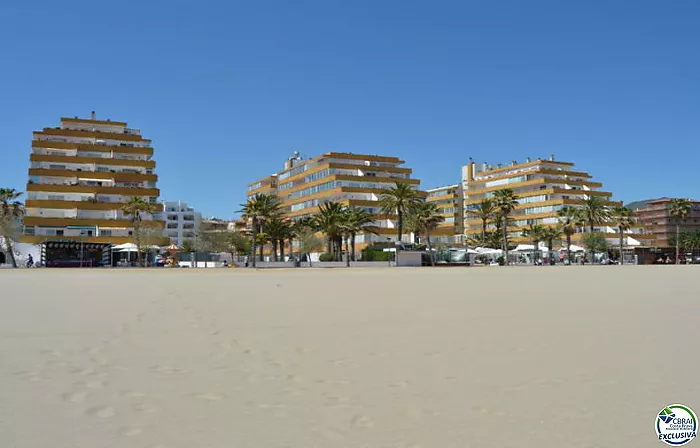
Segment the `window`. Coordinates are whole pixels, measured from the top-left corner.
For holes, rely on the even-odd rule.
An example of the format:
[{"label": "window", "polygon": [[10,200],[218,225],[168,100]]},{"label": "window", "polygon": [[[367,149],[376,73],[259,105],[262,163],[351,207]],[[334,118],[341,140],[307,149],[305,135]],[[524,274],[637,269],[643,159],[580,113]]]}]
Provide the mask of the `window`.
[{"label": "window", "polygon": [[129,230],[131,231],[128,231],[128,236],[133,236],[133,231]]},{"label": "window", "polygon": [[308,167],[308,164],[305,164],[280,174],[279,177],[280,180],[285,179],[287,178],[306,171]]},{"label": "window", "polygon": [[112,230],[101,230],[100,232],[101,236],[112,236]]},{"label": "window", "polygon": [[247,190],[250,191],[260,188],[262,186],[262,182],[256,182],[248,187]]},{"label": "window", "polygon": [[64,234],[64,230],[60,229],[62,230],[56,230],[55,232],[56,236],[63,236]]},{"label": "window", "polygon": [[325,191],[335,188],[341,185],[339,181],[330,181],[318,185],[301,190],[294,192],[290,195],[290,199],[294,199]]}]

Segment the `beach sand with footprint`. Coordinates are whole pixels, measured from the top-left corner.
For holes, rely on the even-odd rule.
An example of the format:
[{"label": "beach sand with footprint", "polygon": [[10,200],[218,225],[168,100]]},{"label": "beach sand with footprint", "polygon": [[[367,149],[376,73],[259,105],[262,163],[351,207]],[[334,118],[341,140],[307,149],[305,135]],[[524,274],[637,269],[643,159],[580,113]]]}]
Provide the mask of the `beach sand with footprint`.
[{"label": "beach sand with footprint", "polygon": [[[651,422],[659,408],[677,399],[700,404],[700,387],[695,379],[699,361],[686,357],[677,344],[668,344],[657,317],[672,308],[677,311],[673,332],[678,341],[700,340],[700,328],[694,320],[700,310],[700,302],[687,300],[697,277],[694,268],[592,267],[585,269],[383,269],[254,271],[250,270],[32,270],[0,272],[5,289],[0,301],[0,446],[24,448],[176,448],[207,447],[266,448],[299,447],[378,448],[596,446],[657,446]],[[660,377],[654,353],[686,359],[689,363],[671,376]],[[601,420],[595,411],[624,402],[625,419]],[[603,296],[569,287],[574,284],[605,284],[614,289]],[[125,284],[139,286],[125,294]],[[625,294],[614,291],[623,283]]]}]

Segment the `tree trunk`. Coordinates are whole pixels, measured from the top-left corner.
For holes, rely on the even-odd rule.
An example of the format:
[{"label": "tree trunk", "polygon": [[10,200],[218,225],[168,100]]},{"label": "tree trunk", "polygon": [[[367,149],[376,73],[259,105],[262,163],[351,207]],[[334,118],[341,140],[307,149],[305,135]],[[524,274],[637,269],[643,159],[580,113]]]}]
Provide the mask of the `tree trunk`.
[{"label": "tree trunk", "polygon": [[4,238],[6,250],[8,255],[11,260],[11,261],[13,268],[17,268],[17,264],[16,259],[14,255],[14,250],[12,244],[8,235],[5,235]]},{"label": "tree trunk", "polygon": [[675,264],[678,265],[680,264],[680,256],[679,258],[680,250],[680,224],[677,219],[676,230],[676,257]]},{"label": "tree trunk", "polygon": [[[282,239],[279,241],[280,251],[280,259],[283,263],[285,260],[285,254],[284,249],[285,241],[286,240]],[[291,249],[290,247],[290,251],[291,253]]]},{"label": "tree trunk", "polygon": [[481,242],[483,247],[485,247],[485,237],[487,224],[487,220],[486,219],[482,219],[482,240]]},{"label": "tree trunk", "polygon": [[331,255],[333,254],[333,236],[329,234],[328,236],[327,234],[327,253]]},{"label": "tree trunk", "polygon": [[139,267],[143,267],[142,260],[141,244],[140,229],[140,221],[138,217],[134,220],[134,228],[136,240],[137,252],[137,263]]},{"label": "tree trunk", "polygon": [[402,240],[403,222],[403,215],[400,209],[398,209],[397,212],[398,217],[397,222],[397,231],[398,237],[397,242],[400,244]]},{"label": "tree trunk", "polygon": [[350,262],[349,243],[349,236],[347,235],[344,237],[345,241],[345,253],[346,263],[346,267],[350,267]]},{"label": "tree trunk", "polygon": [[571,244],[571,235],[569,234],[566,235],[567,253],[567,258],[571,264],[571,252],[570,248]]},{"label": "tree trunk", "polygon": [[507,216],[503,216],[503,227],[502,225],[503,232],[503,247],[504,265],[507,266],[509,265],[508,256],[508,251],[507,230]]},{"label": "tree trunk", "polygon": [[356,234],[354,233],[352,233],[351,238],[351,251],[352,261],[356,261],[356,248],[355,244]]},{"label": "tree trunk", "polygon": [[259,260],[262,262],[264,262],[264,244],[260,244],[259,249],[258,247],[259,255]]},{"label": "tree trunk", "polygon": [[435,261],[433,255],[432,246],[430,238],[430,234],[428,230],[426,230],[426,240],[428,248],[430,261],[431,262],[431,266],[435,267]]},{"label": "tree trunk", "polygon": [[257,224],[255,220],[253,222],[252,237],[250,255],[251,266],[254,268],[256,267],[256,253],[257,231]]},{"label": "tree trunk", "polygon": [[551,239],[547,241],[548,247],[548,256],[549,264],[552,265],[554,264],[553,255],[552,256],[553,250],[553,239],[552,241]]},{"label": "tree trunk", "polygon": [[623,265],[624,263],[623,250],[623,232],[622,228],[619,228],[619,232],[620,252],[620,265]]},{"label": "tree trunk", "polygon": [[277,252],[277,247],[278,243],[276,239],[272,239],[271,242],[272,249],[273,261],[276,262],[278,261]]},{"label": "tree trunk", "polygon": [[533,240],[533,265],[535,265],[538,257],[539,243],[539,241],[537,240]]}]

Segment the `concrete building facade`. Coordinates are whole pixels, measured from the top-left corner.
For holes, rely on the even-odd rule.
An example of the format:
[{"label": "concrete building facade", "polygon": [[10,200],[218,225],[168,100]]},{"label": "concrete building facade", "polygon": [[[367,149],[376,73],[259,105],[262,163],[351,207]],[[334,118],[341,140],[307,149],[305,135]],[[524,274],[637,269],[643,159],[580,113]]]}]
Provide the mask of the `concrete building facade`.
[{"label": "concrete building facade", "polygon": [[201,213],[197,212],[184,201],[163,201],[163,211],[159,215],[159,219],[165,222],[165,227],[163,231],[163,236],[169,238],[171,243],[180,246],[186,241],[192,241],[200,228],[202,218]]},{"label": "concrete building facade", "polygon": [[[467,237],[481,233],[481,220],[470,213],[482,200],[493,197],[497,190],[508,188],[513,190],[517,197],[518,204],[511,216],[512,222],[509,226],[509,240],[513,242],[528,242],[521,232],[531,225],[541,225],[552,228],[558,224],[557,212],[564,207],[580,207],[585,199],[595,195],[602,198],[608,207],[621,206],[621,202],[612,200],[613,193],[601,190],[602,183],[593,181],[590,174],[576,170],[573,162],[557,161],[553,156],[548,159],[526,160],[522,164],[514,161],[507,165],[492,166],[488,164],[471,161],[462,168],[462,183],[464,194],[464,227]],[[636,227],[628,231],[624,244],[634,246],[647,246],[653,237],[645,233],[642,228]],[[604,234],[611,245],[619,245],[617,229],[608,225],[602,225],[593,229]],[[573,237],[574,242],[578,241],[580,234]],[[489,229],[495,228],[495,224],[491,223]],[[586,231],[582,225],[581,232]]]},{"label": "concrete building facade", "polygon": [[[43,244],[42,261],[56,260],[56,266],[72,266],[79,256],[81,266],[103,265],[111,261],[110,245],[134,242],[135,238],[131,217],[124,214],[120,207],[132,197],[139,197],[151,204],[156,212],[162,211],[162,206],[158,201],[159,193],[151,140],[144,138],[138,129],[129,128],[126,122],[96,119],[93,111],[91,118],[60,118],[60,126],[33,132],[29,177],[26,189],[26,210],[21,243]],[[164,242],[160,234],[165,223],[146,213],[141,215],[142,229],[149,229],[149,245]]]},{"label": "concrete building facade", "polygon": [[670,210],[672,198],[661,198],[654,200],[644,202],[647,204],[640,208],[633,209],[640,224],[654,237],[653,245],[658,248],[670,248],[675,246],[676,228],[676,224],[679,224],[681,233],[687,233],[700,231],[700,201],[692,200],[690,212],[686,218],[681,219],[671,215]]},{"label": "concrete building facade", "polygon": [[434,203],[439,211],[444,220],[431,234],[431,241],[435,243],[450,245],[461,244],[465,241],[464,234],[464,223],[463,192],[461,183],[427,190],[426,202]]},{"label": "concrete building facade", "polygon": [[[384,191],[395,186],[397,182],[408,184],[417,189],[421,181],[411,177],[412,169],[401,166],[406,162],[397,157],[333,152],[329,152],[316,157],[304,160],[297,154],[287,160],[284,169],[248,185],[247,193],[248,199],[259,193],[271,193],[277,195],[282,204],[282,209],[286,216],[293,219],[314,215],[319,212],[319,206],[325,202],[332,201],[348,206],[361,207],[376,217],[372,227],[373,233],[367,232],[356,237],[356,247],[358,251],[374,242],[396,241],[396,217],[382,214],[379,200]],[[403,237],[404,242],[410,242],[411,236],[406,233]]]}]

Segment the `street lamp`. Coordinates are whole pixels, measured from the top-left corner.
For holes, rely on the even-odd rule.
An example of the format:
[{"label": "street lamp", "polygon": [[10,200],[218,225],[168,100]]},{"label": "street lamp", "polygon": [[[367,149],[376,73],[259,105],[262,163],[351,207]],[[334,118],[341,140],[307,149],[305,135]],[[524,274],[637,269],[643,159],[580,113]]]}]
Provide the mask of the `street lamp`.
[{"label": "street lamp", "polygon": [[387,237],[387,251],[388,257],[387,255],[388,263],[388,267],[391,267],[391,251],[389,250],[390,248],[391,238],[389,237]]}]

